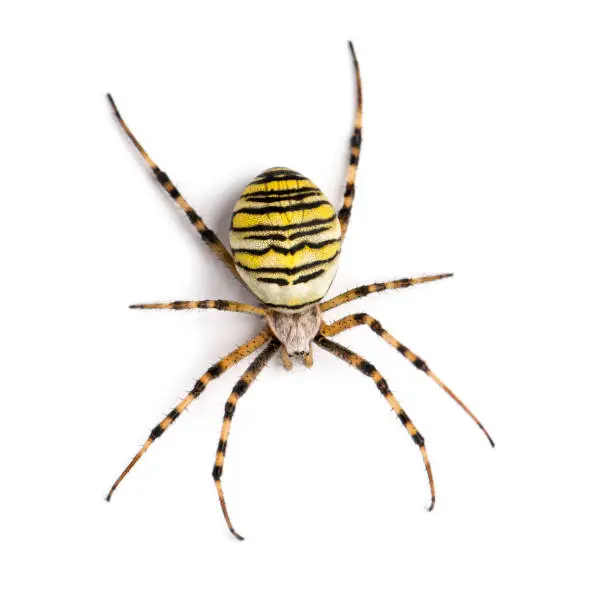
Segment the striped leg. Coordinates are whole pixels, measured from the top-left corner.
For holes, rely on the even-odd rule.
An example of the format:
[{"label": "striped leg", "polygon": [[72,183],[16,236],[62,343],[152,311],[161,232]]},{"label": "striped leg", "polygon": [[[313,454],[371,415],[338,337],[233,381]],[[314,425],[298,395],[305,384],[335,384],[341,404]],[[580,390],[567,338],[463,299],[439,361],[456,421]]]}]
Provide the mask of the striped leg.
[{"label": "striped leg", "polygon": [[232,421],[238,400],[245,393],[268,362],[278,349],[280,345],[279,340],[273,339],[255,360],[251,364],[233,388],[232,392],[225,405],[225,413],[217,451],[215,463],[212,474],[215,482],[221,506],[228,528],[235,537],[240,540],[244,539],[233,528],[227,509],[223,491],[221,481],[228,439]]},{"label": "striped leg", "polygon": [[483,432],[493,448],[495,445],[488,432],[477,418],[469,409],[431,370],[424,361],[390,334],[381,326],[380,322],[367,314],[362,313],[347,316],[329,325],[324,325],[321,331],[325,336],[330,337],[347,330],[362,325],[368,325],[370,329],[381,337],[414,365],[418,369],[424,372],[431,378],[449,395],[453,398],[472,419]]},{"label": "striped leg", "polygon": [[111,95],[107,93],[107,97],[112,107],[114,113],[120,124],[131,141],[140,153],[158,181],[165,190],[175,201],[181,208],[200,235],[201,239],[209,246],[214,253],[232,272],[239,280],[241,280],[235,268],[233,259],[215,233],[207,227],[201,217],[192,209],[166,174],[157,165],[149,156],[133,134],[121,116],[115,103]]},{"label": "striped leg", "polygon": [[214,309],[224,311],[246,313],[258,316],[265,316],[265,309],[246,304],[231,301],[221,300],[205,300],[203,301],[177,301],[165,303],[155,303],[130,305],[130,309],[171,309],[175,310],[194,309]]},{"label": "striped leg", "polygon": [[331,353],[357,369],[364,374],[372,378],[380,392],[381,392],[411,436],[414,442],[418,446],[423,458],[429,481],[431,496],[431,501],[428,511],[432,510],[435,504],[435,490],[433,476],[430,463],[423,438],[390,390],[386,381],[373,365],[347,348],[330,340],[319,334],[314,341],[317,345]]},{"label": "striped leg", "polygon": [[228,369],[251,354],[265,343],[271,336],[270,331],[266,329],[256,336],[227,355],[211,367],[207,371],[195,384],[191,391],[151,432],[145,443],[112,486],[106,498],[109,502],[115,490],[132,468],[157,438],[159,438],[190,404],[195,399],[200,395],[211,381],[217,378]]},{"label": "striped leg", "polygon": [[320,305],[321,312],[327,311],[354,300],[375,293],[391,289],[406,288],[415,285],[435,281],[453,276],[453,273],[413,278],[409,278],[381,283],[374,283],[369,285],[365,285],[355,288],[325,302]]},{"label": "striped leg", "polygon": [[338,214],[341,227],[342,238],[344,239],[348,226],[355,193],[355,181],[359,160],[361,145],[362,115],[362,90],[359,66],[355,51],[352,42],[349,41],[349,47],[353,62],[355,71],[357,91],[357,106],[352,137],[350,142],[351,148],[351,152],[343,200],[343,205]]}]

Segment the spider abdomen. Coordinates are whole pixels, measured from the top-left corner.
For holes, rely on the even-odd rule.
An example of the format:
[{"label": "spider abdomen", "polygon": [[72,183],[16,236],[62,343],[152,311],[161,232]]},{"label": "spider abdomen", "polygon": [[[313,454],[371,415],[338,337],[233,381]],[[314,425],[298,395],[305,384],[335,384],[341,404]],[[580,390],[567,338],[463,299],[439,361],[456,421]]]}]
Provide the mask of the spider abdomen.
[{"label": "spider abdomen", "polygon": [[341,228],[334,209],[322,192],[307,177],[286,168],[271,168],[257,176],[246,188],[235,206],[230,231],[230,243],[237,270],[251,291],[266,305],[280,309],[298,310],[321,300],[329,288],[337,269],[341,245]]}]

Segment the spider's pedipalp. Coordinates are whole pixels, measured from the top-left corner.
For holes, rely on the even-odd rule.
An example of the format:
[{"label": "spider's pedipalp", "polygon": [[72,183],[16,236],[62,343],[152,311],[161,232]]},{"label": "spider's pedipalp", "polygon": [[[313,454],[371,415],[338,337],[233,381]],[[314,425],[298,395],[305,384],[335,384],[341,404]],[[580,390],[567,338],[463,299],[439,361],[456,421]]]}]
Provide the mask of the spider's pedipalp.
[{"label": "spider's pedipalp", "polygon": [[343,204],[338,214],[341,227],[342,238],[344,239],[348,226],[353,202],[355,194],[355,183],[361,148],[362,136],[363,102],[361,79],[359,65],[353,45],[351,41],[348,42],[355,72],[357,93],[357,102],[353,133],[350,141],[351,151],[343,199]]},{"label": "spider's pedipalp", "polygon": [[145,443],[112,486],[107,495],[106,501],[110,501],[112,495],[121,482],[155,440],[161,436],[189,405],[195,399],[201,394],[209,383],[231,367],[248,356],[263,345],[271,336],[270,330],[266,329],[246,343],[237,348],[208,369],[204,375],[197,380],[192,390],[159,424],[154,427]]},{"label": "spider's pedipalp", "polygon": [[260,316],[265,316],[265,309],[246,304],[233,301],[221,300],[201,300],[197,301],[194,300],[190,301],[176,301],[164,303],[156,303],[138,304],[130,305],[129,308],[134,309],[170,309],[175,310],[198,309],[213,309],[225,311],[244,313]]},{"label": "spider's pedipalp", "polygon": [[375,366],[349,349],[319,334],[313,341],[319,346],[347,363],[372,379],[381,393],[385,398],[420,450],[428,476],[431,496],[431,502],[428,510],[432,511],[435,504],[435,489],[432,471],[425,445],[425,440],[401,406],[389,388],[386,381]]},{"label": "spider's pedipalp", "polygon": [[322,333],[327,337],[331,337],[360,325],[366,325],[407,359],[418,369],[422,371],[435,381],[449,396],[453,398],[472,419],[486,436],[492,447],[494,447],[495,443],[483,425],[465,404],[434,374],[426,363],[418,356],[395,338],[386,330],[382,326],[379,321],[364,313],[349,315],[329,325],[325,324],[322,328]]},{"label": "spider's pedipalp", "polygon": [[224,263],[237,278],[241,280],[236,270],[232,257],[215,233],[207,227],[203,220],[187,202],[165,172],[164,173],[151,158],[128,127],[121,115],[111,95],[107,92],[107,98],[118,121],[130,140],[137,149],[153,173],[157,181],[184,212],[203,240],[211,249],[216,256]]},{"label": "spider's pedipalp", "polygon": [[230,532],[239,540],[244,540],[242,536],[235,531],[229,516],[222,487],[221,481],[228,439],[235,410],[238,400],[245,393],[268,362],[280,347],[280,343],[275,337],[251,364],[234,386],[225,406],[225,413],[217,451],[215,463],[212,474],[215,482],[223,514]]},{"label": "spider's pedipalp", "polygon": [[349,302],[371,294],[392,289],[406,288],[415,285],[435,281],[453,276],[452,272],[436,275],[413,278],[408,278],[380,283],[374,283],[357,287],[335,297],[320,304],[321,313],[327,311]]}]

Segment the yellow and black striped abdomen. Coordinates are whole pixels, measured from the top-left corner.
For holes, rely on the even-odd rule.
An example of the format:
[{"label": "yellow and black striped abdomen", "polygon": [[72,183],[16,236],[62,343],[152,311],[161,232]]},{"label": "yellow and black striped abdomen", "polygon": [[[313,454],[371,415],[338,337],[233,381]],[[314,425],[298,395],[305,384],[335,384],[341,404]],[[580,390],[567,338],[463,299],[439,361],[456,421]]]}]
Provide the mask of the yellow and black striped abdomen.
[{"label": "yellow and black striped abdomen", "polygon": [[263,304],[281,309],[296,310],[320,301],[327,291],[336,272],[341,245],[341,229],[335,210],[319,189],[308,179],[296,172],[285,168],[272,168],[257,176],[245,189],[234,209],[230,231],[230,242],[237,270],[248,286]]}]

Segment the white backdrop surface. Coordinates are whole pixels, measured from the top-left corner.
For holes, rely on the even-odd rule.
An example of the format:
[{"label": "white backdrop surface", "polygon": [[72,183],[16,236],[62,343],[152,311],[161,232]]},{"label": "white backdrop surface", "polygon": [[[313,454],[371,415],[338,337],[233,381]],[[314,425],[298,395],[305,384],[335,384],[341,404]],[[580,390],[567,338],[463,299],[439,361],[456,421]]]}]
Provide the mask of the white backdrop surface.
[{"label": "white backdrop surface", "polygon": [[[22,3],[3,9],[0,153],[4,189],[1,209],[3,412],[0,601],[4,610],[407,610],[610,610],[611,417],[609,268],[612,153],[612,10],[606,2],[394,3]],[[245,363],[213,383],[143,459],[106,505],[105,492],[151,430],[213,362],[257,331],[260,324],[250,316],[219,312],[139,312],[126,309],[134,302],[214,298],[252,300],[205,248],[172,201],[160,191],[114,121],[103,94],[111,90],[127,122],[153,157],[225,242],[233,203],[251,178],[266,167],[284,164],[309,176],[338,205],[341,198],[354,105],[353,77],[345,41],[353,38],[361,62],[365,101],[364,143],[354,211],[332,295],[363,283],[452,271],[449,281],[364,298],[329,314],[368,312],[423,358],[480,417],[498,443],[495,450],[452,400],[366,328],[338,338],[377,365],[427,441],[438,492],[438,507],[429,515],[427,482],[419,453],[370,380],[318,349],[312,371],[297,367],[289,374],[276,359],[239,403],[228,448],[224,484],[232,520],[247,540],[240,544],[227,533],[210,476],[226,398]]]}]

